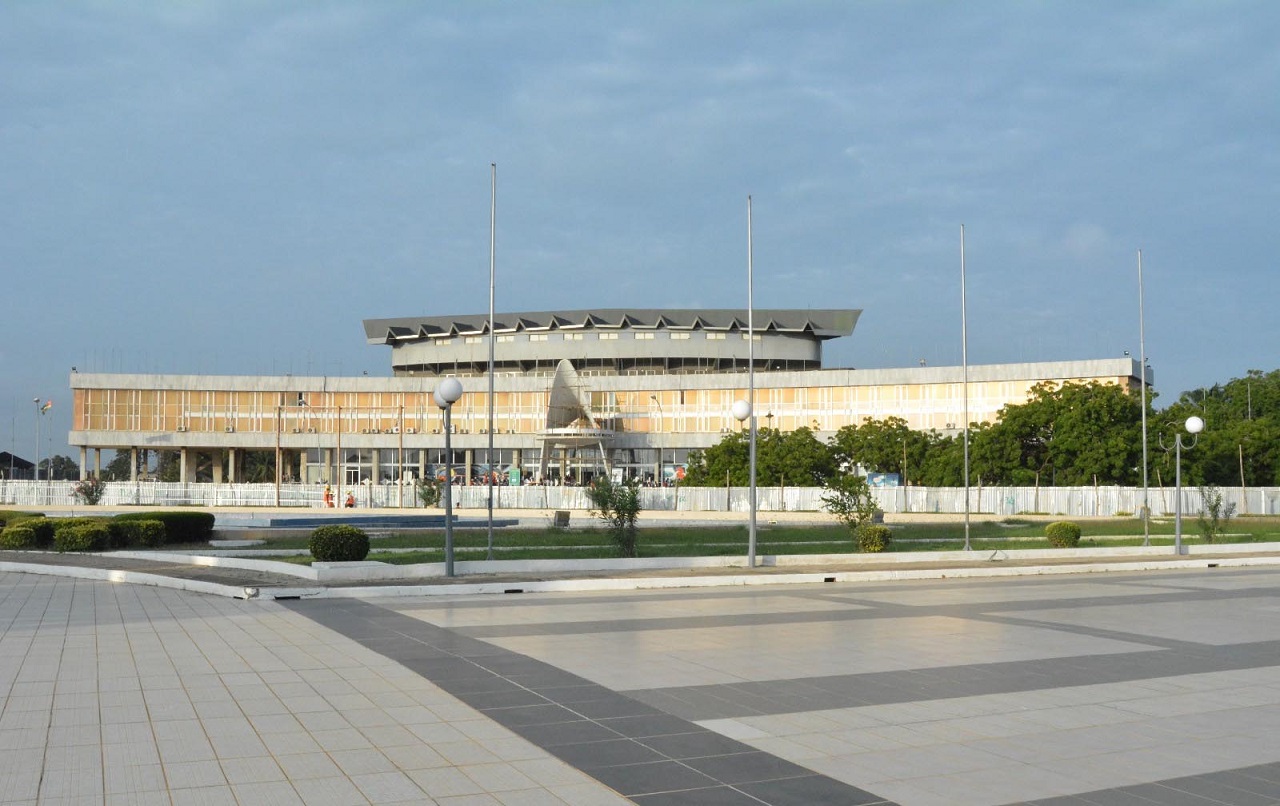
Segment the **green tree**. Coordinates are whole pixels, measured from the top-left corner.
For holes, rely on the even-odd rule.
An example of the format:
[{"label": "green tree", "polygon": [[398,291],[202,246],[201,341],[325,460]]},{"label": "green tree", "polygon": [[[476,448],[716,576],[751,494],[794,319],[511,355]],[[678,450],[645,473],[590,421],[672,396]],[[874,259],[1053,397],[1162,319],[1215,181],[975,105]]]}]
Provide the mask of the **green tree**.
[{"label": "green tree", "polygon": [[784,433],[774,429],[761,429],[757,435],[757,483],[766,486],[779,486],[784,485],[814,487],[820,486],[835,473],[836,465],[832,452],[827,445],[817,439],[809,428],[804,427]]},{"label": "green tree", "polygon": [[824,506],[844,524],[860,547],[865,547],[861,537],[861,532],[871,526],[875,520],[878,509],[865,478],[849,473],[840,473],[827,480],[822,498]]},{"label": "green tree", "polygon": [[79,465],[69,457],[60,454],[40,460],[40,478],[47,480],[75,480],[79,478]]},{"label": "green tree", "polygon": [[103,481],[128,481],[131,477],[131,465],[132,451],[126,450],[116,450],[112,459],[103,469],[102,476]]},{"label": "green tree", "polygon": [[[829,447],[817,439],[809,428],[804,427],[787,433],[776,429],[762,428],[757,430],[757,484],[763,486],[819,486],[835,472],[836,466]],[[750,482],[749,463],[749,432],[744,430],[726,435],[720,442],[704,451],[691,452],[686,468],[684,486],[724,486],[727,478],[731,486],[748,486]]]},{"label": "green tree", "polygon": [[881,420],[869,417],[860,425],[846,426],[838,430],[829,443],[837,466],[847,469],[858,465],[868,471],[898,474],[903,483],[922,477],[929,452],[939,437],[936,432],[911,431],[905,419],[891,416]]}]

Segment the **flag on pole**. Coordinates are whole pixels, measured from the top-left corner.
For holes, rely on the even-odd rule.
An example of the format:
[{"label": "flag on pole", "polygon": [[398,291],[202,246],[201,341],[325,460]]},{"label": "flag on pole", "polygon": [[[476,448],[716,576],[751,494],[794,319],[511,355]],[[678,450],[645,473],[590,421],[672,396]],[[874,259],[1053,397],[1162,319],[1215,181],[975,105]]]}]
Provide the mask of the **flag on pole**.
[{"label": "flag on pole", "polygon": [[42,415],[46,413],[51,409],[53,405],[52,400],[47,400],[43,405],[40,410],[40,412]]}]

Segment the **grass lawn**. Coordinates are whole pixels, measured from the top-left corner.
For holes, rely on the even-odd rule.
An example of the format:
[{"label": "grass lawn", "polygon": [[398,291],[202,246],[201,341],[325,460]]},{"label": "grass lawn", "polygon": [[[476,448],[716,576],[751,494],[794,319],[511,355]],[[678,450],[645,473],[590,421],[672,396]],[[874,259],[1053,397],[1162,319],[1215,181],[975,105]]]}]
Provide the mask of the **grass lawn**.
[{"label": "grass lawn", "polygon": [[[494,533],[496,559],[598,559],[618,556],[604,529],[498,529]],[[746,554],[748,538],[746,526],[658,527],[641,529],[639,549],[640,557],[719,556]],[[758,528],[757,554],[825,554],[854,553],[853,541],[844,527],[773,525]],[[444,543],[443,529],[374,537],[369,560],[400,564],[442,561]],[[1044,523],[1010,518],[1000,522],[971,522],[970,537],[974,550],[1050,548],[1044,536]],[[889,551],[946,551],[963,549],[963,523],[895,524]],[[1081,547],[1134,546],[1142,544],[1142,522],[1134,518],[1079,520],[1082,531]],[[1231,520],[1224,542],[1239,543],[1280,541],[1280,518],[1243,516]],[[454,529],[455,560],[478,560],[486,558],[487,529]],[[1172,518],[1151,522],[1152,545],[1172,545],[1174,534]],[[307,549],[307,537],[270,539],[264,549]],[[1193,518],[1183,520],[1183,539],[1186,544],[1203,544]],[[310,557],[280,558],[309,564]],[[382,549],[418,549],[418,551],[383,552]]]}]

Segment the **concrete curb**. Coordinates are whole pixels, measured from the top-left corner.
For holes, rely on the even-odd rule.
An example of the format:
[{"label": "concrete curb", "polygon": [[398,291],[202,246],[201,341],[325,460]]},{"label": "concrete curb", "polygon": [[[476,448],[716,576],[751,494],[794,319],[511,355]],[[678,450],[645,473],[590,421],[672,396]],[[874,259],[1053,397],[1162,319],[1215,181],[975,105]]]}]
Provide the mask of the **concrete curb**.
[{"label": "concrete curb", "polygon": [[235,586],[147,573],[107,569],[0,562],[0,571],[6,571],[168,588],[238,599],[387,598],[569,592],[648,590],[664,589],[945,579],[965,579],[1213,568],[1233,568],[1280,565],[1280,556],[1231,558],[1195,558],[1116,563],[1088,563],[1048,566],[1019,566],[816,572],[785,574],[746,574],[703,576],[594,578],[467,583],[341,587],[277,587]]},{"label": "concrete curb", "polygon": [[1193,559],[1142,562],[1073,564],[1073,565],[859,571],[782,574],[532,580],[523,582],[349,587],[313,589],[271,589],[262,593],[273,598],[361,598],[534,593],[642,590],[705,587],[719,587],[944,579],[963,579],[1074,574],[1280,565],[1280,557],[1251,557],[1253,558]]},{"label": "concrete curb", "polygon": [[110,569],[88,568],[77,566],[57,566],[26,563],[0,562],[0,572],[26,573],[39,575],[167,588],[230,598],[248,599],[255,596],[246,588],[150,573]]}]

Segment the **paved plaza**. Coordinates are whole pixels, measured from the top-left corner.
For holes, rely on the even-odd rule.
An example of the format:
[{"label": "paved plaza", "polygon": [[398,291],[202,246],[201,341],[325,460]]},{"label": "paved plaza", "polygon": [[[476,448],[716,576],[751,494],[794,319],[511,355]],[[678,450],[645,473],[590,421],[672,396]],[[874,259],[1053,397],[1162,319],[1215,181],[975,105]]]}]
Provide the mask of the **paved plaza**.
[{"label": "paved plaza", "polygon": [[9,573],[0,577],[0,803],[367,804],[870,804],[997,806],[1004,804],[1280,804],[1280,570],[1219,568],[1186,571],[597,593],[246,601],[168,589]]}]

